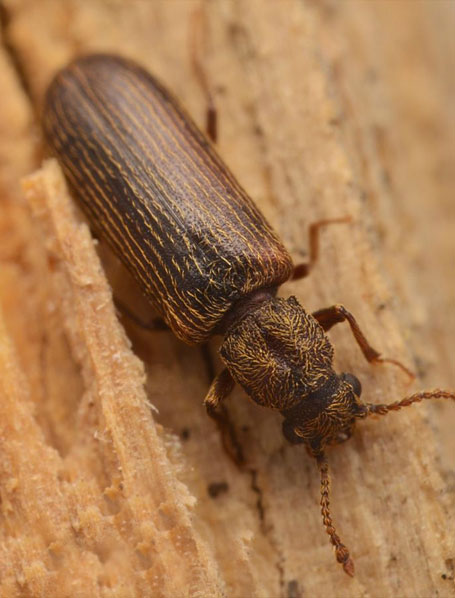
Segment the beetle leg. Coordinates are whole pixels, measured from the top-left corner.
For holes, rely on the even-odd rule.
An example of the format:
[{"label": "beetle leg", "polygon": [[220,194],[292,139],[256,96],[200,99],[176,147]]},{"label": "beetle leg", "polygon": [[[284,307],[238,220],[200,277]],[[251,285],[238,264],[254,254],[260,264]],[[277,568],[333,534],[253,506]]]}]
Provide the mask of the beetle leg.
[{"label": "beetle leg", "polygon": [[159,331],[170,330],[169,326],[165,322],[161,317],[156,317],[152,319],[147,321],[143,320],[132,311],[121,301],[118,298],[114,297],[114,303],[117,310],[119,312],[135,323],[135,324],[144,329],[150,331]]},{"label": "beetle leg", "polygon": [[206,133],[213,143],[217,143],[218,131],[217,116],[217,112],[216,108],[214,104],[209,104],[207,108],[206,117]]},{"label": "beetle leg", "polygon": [[202,28],[207,29],[205,14],[202,8],[193,12],[193,18],[190,56],[191,54],[193,68],[197,79],[205,96],[207,105],[206,118],[206,134],[214,144],[217,140],[217,112],[212,92],[203,63],[201,58],[202,50],[197,47],[202,35]]},{"label": "beetle leg", "polygon": [[353,219],[349,216],[337,218],[320,220],[313,223],[309,226],[309,243],[310,247],[309,254],[309,258],[308,262],[295,265],[293,273],[290,280],[297,280],[306,277],[310,272],[319,257],[320,241],[320,229],[331,224],[348,223]]},{"label": "beetle leg", "polygon": [[204,400],[204,404],[208,413],[212,418],[218,407],[227,397],[231,392],[235,383],[229,371],[225,368],[214,379]]},{"label": "beetle leg", "polygon": [[221,433],[224,448],[228,454],[239,467],[245,462],[243,454],[242,448],[236,436],[234,427],[222,402],[226,399],[231,392],[235,383],[231,375],[227,369],[223,369],[215,378],[204,400],[204,404],[208,414],[216,423]]},{"label": "beetle leg", "polygon": [[358,324],[353,315],[342,305],[335,305],[317,311],[312,314],[325,331],[330,330],[335,324],[347,321],[350,327],[355,339],[367,361],[371,363],[390,363],[399,367],[413,380],[415,376],[412,371],[400,362],[396,360],[381,357],[379,352],[371,346],[360,329]]}]

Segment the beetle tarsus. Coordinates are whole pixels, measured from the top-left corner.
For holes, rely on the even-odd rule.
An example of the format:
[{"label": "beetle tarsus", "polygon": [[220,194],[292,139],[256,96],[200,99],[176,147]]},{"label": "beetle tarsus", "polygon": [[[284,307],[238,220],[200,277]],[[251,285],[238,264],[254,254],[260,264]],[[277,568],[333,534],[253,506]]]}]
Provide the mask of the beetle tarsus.
[{"label": "beetle tarsus", "polygon": [[383,358],[379,356],[372,360],[372,363],[386,363],[394,365],[400,368],[409,378],[409,385],[414,381],[416,377],[415,373],[402,363],[398,360],[393,359],[389,358]]},{"label": "beetle tarsus", "polygon": [[295,266],[292,274],[290,280],[298,280],[306,277],[310,272],[317,261],[319,256],[320,244],[320,229],[332,224],[347,223],[351,222],[352,218],[348,216],[336,218],[319,220],[313,223],[309,226],[309,257],[308,262],[298,264]]}]

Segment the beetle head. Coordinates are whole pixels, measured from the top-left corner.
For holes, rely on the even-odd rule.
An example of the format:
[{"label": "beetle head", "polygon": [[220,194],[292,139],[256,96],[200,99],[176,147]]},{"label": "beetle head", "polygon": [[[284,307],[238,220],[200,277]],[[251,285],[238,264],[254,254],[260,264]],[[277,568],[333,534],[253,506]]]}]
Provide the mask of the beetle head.
[{"label": "beetle head", "polygon": [[293,408],[282,412],[285,419],[283,423],[283,432],[288,441],[294,444],[304,443],[313,456],[319,455],[327,445],[337,444],[348,439],[352,434],[356,419],[366,417],[369,409],[360,401],[361,389],[360,381],[353,375],[346,372],[340,375],[334,374],[326,383],[312,392]]}]

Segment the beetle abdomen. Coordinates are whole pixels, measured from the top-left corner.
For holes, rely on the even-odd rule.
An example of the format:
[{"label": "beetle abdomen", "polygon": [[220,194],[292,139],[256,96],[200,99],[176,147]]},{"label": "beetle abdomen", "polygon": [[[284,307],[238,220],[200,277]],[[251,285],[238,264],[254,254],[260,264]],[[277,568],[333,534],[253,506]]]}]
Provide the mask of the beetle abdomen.
[{"label": "beetle abdomen", "polygon": [[95,229],[103,236],[133,275],[153,304],[178,337],[190,344],[207,339],[225,314],[239,299],[258,289],[277,286],[290,277],[292,265],[289,255],[260,212],[177,101],[148,73],[131,61],[108,55],[94,55],[79,59],[57,74],[47,94],[43,119],[46,138],[57,157],[74,192]]}]

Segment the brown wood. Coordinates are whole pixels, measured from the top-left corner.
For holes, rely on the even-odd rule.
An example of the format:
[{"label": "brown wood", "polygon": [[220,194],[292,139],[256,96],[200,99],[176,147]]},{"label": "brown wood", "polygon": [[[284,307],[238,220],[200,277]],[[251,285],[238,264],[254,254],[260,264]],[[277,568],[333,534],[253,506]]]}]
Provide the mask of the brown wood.
[{"label": "brown wood", "polygon": [[[319,515],[319,481],[316,468],[302,449],[285,444],[278,416],[246,402],[238,389],[227,404],[240,432],[248,468],[240,473],[224,453],[218,431],[200,405],[209,384],[203,357],[165,332],[147,334],[127,324],[136,352],[146,362],[146,395],[142,390],[143,370],[116,321],[110,297],[85,226],[76,218],[54,163],[27,180],[26,193],[35,213],[31,217],[18,186],[20,178],[37,167],[35,114],[53,72],[80,51],[119,51],[141,62],[173,90],[201,126],[205,119],[205,101],[188,53],[191,15],[200,2],[97,3],[4,1],[8,25],[0,66],[3,103],[0,119],[0,298],[4,313],[0,357],[1,492],[2,504],[0,579],[2,596],[40,595],[199,596],[408,596],[454,596],[454,405],[419,406],[359,427],[353,439],[329,454],[333,479],[332,515],[356,562],[356,578],[349,580],[335,564]],[[289,283],[282,293],[293,294],[311,311],[337,303],[347,305],[375,347],[415,368],[422,377],[414,387],[455,387],[453,340],[455,336],[453,119],[454,59],[450,49],[454,19],[447,2],[289,2],[206,3],[206,67],[219,112],[219,152],[283,239],[297,262],[301,260],[309,221],[351,215],[355,222],[325,231],[319,262],[307,280]],[[353,371],[363,383],[363,396],[379,403],[409,393],[404,376],[393,367],[367,365],[347,330],[332,330],[339,371]],[[225,481],[229,490],[212,499],[207,487]],[[22,92],[21,76],[31,95]],[[160,410],[151,414],[148,400]]]}]

